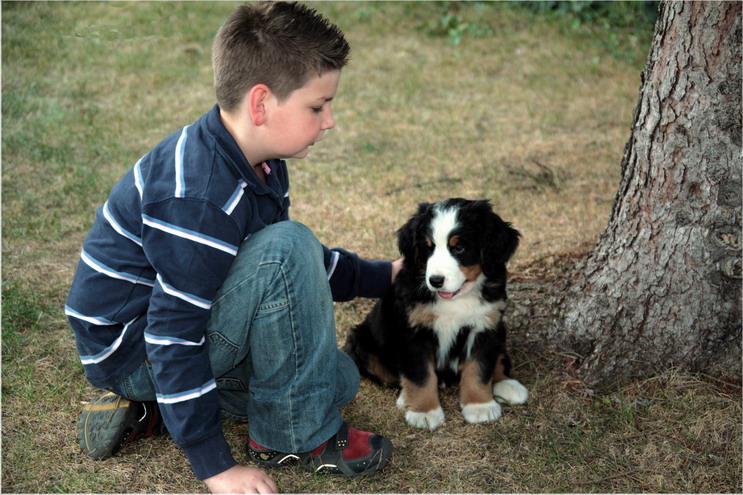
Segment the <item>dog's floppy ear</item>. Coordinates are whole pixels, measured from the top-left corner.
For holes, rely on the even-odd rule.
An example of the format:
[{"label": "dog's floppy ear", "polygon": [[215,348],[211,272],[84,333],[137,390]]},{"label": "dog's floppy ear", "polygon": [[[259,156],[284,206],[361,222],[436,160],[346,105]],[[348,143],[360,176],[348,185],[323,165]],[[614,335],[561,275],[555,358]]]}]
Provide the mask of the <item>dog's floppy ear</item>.
[{"label": "dog's floppy ear", "polygon": [[505,263],[512,257],[518,247],[520,238],[520,233],[512,227],[510,223],[504,221],[495,215],[498,221],[496,223],[498,224],[497,233],[494,237],[493,242],[494,248],[493,253],[498,261]]},{"label": "dog's floppy ear", "polygon": [[481,223],[483,227],[481,231],[482,239],[481,245],[483,250],[482,261],[483,272],[487,275],[493,274],[499,265],[505,265],[515,252],[519,244],[520,234],[517,230],[512,227],[510,223],[503,221],[498,215],[494,213],[488,201],[483,201],[478,203],[478,208],[482,214]]},{"label": "dog's floppy ear", "polygon": [[419,203],[417,213],[411,216],[407,222],[397,231],[398,241],[398,247],[400,252],[406,261],[410,261],[415,266],[419,266],[419,258],[418,245],[420,241],[422,224],[431,205],[430,203]]}]

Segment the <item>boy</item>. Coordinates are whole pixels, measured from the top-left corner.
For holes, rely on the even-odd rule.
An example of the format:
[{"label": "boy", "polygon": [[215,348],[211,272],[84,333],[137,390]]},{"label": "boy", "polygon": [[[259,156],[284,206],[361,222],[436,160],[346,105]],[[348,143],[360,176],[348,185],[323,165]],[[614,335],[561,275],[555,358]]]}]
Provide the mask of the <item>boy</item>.
[{"label": "boy", "polygon": [[263,3],[239,7],[228,19],[215,37],[213,52],[217,106],[194,123],[171,135],[138,161],[113,189],[87,236],[65,309],[73,328],[87,380],[108,392],[91,402],[80,417],[78,438],[85,453],[97,459],[113,456],[124,443],[167,431],[186,454],[196,475],[213,492],[276,492],[276,484],[261,470],[236,464],[221,431],[220,415],[249,421],[248,456],[258,465],[276,466],[297,462],[308,469],[346,476],[368,475],[382,468],[392,453],[389,439],[347,427],[338,410],[355,396],[360,382],[355,364],[336,347],[332,300],[383,296],[399,268],[399,262],[371,262],[340,249],[331,250],[320,244],[307,228],[290,220],[286,158],[303,158],[335,123],[331,106],[350,49],[341,31],[312,9],[295,3]]}]

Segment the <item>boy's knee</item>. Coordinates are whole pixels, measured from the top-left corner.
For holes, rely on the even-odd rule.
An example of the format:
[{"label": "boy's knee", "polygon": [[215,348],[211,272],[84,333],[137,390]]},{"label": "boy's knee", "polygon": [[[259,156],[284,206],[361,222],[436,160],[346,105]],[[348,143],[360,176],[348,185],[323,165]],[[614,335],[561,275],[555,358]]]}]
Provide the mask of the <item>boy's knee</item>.
[{"label": "boy's knee", "polygon": [[308,227],[301,223],[293,221],[285,221],[274,225],[278,227],[279,232],[277,234],[281,242],[289,247],[292,251],[301,253],[309,251],[313,254],[322,256],[322,248],[320,242],[314,234]]},{"label": "boy's knee", "polygon": [[301,223],[293,221],[283,221],[265,228],[264,230],[268,241],[268,246],[265,247],[275,255],[279,255],[282,257],[281,262],[295,262],[305,266],[314,263],[323,264],[323,252],[321,243],[314,234],[308,227]]},{"label": "boy's knee", "polygon": [[298,242],[300,245],[315,244],[319,245],[319,241],[311,230],[305,225],[299,222],[288,220],[273,225],[282,231],[283,235],[288,239]]},{"label": "boy's knee", "polygon": [[324,271],[323,254],[323,248],[319,241],[308,227],[300,223],[291,221],[283,221],[263,228],[244,241],[231,268],[229,277],[241,280],[251,277],[255,274],[256,267],[278,264],[289,268],[294,267],[304,269],[314,266]]}]

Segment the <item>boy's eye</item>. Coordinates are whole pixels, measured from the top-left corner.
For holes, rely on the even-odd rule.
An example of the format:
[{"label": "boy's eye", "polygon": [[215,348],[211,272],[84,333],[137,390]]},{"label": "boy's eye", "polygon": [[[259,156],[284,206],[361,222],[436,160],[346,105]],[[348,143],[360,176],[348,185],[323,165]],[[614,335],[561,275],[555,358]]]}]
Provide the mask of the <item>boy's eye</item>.
[{"label": "boy's eye", "polygon": [[322,112],[323,108],[322,106],[318,107],[312,107],[311,109],[313,112],[318,113]]}]

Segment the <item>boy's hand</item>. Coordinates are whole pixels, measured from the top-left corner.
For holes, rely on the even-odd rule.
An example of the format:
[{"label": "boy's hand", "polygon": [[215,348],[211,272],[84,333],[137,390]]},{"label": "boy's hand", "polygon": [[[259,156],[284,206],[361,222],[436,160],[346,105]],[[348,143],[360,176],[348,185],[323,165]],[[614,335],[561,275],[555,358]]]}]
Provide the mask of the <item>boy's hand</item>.
[{"label": "boy's hand", "polygon": [[278,493],[277,486],[266,473],[259,469],[241,465],[237,465],[225,471],[204,480],[211,493],[238,493],[242,494],[255,493]]},{"label": "boy's hand", "polygon": [[401,269],[403,264],[403,258],[394,261],[392,261],[392,281],[394,284],[395,278],[396,280],[397,275]]}]

